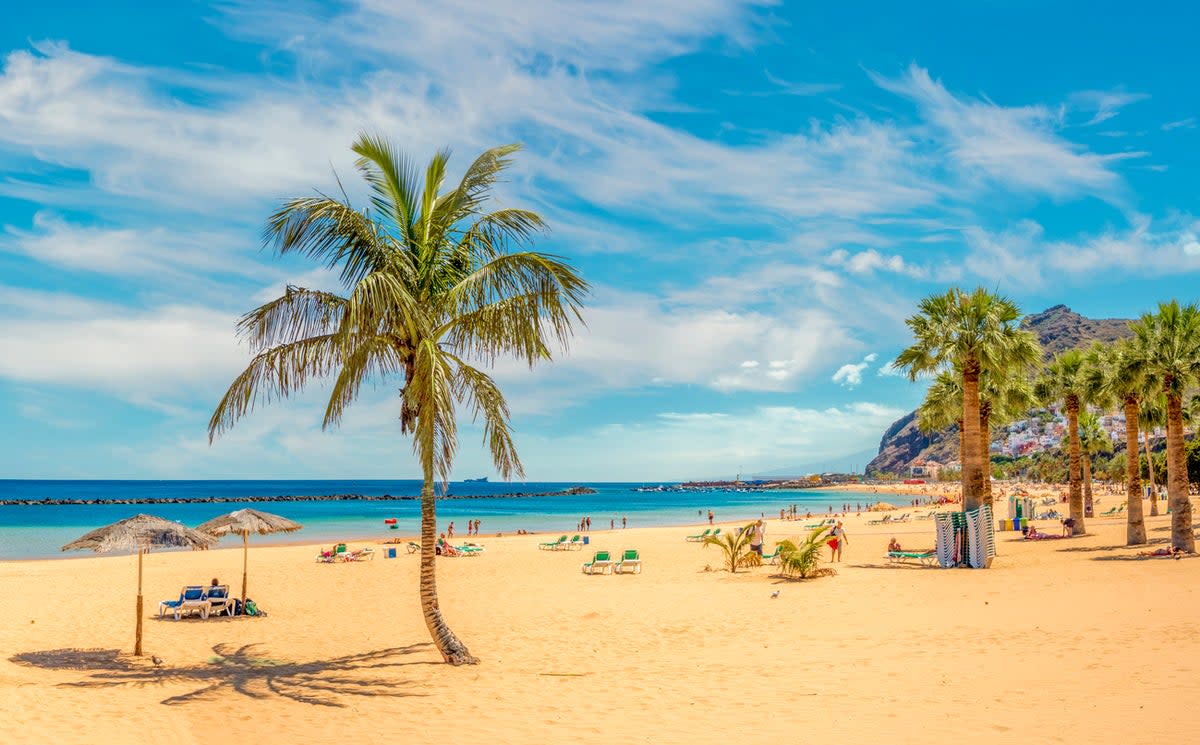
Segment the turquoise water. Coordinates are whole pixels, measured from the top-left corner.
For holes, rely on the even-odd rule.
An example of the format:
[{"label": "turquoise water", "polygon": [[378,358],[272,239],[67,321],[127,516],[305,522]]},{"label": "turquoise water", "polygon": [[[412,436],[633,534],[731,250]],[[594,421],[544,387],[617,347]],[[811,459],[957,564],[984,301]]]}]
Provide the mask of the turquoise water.
[{"label": "turquoise water", "polygon": [[[304,525],[301,531],[287,535],[255,537],[256,543],[377,539],[418,534],[420,502],[413,500],[237,503],[208,503],[197,501],[207,497],[235,498],[253,496],[355,494],[370,496],[419,494],[419,481],[346,480],[298,481],[38,481],[0,480],[0,499],[78,498],[82,499],[169,498],[182,500],[173,504],[0,505],[0,560],[85,555],[60,553],[61,546],[93,529],[142,512],[194,526],[220,514],[245,507],[281,514]],[[538,532],[573,532],[581,516],[591,516],[593,531],[608,529],[612,520],[618,529],[624,516],[630,528],[705,522],[707,510],[712,509],[718,521],[775,515],[792,503],[815,514],[840,509],[843,503],[877,501],[882,495],[818,490],[778,491],[634,492],[633,488],[658,484],[601,483],[529,483],[450,483],[450,495],[468,497],[438,501],[439,530],[454,522],[456,534],[464,534],[467,520],[481,519],[481,536],[520,529]],[[573,486],[587,486],[597,490],[597,494],[545,497],[499,498],[500,493],[560,491]],[[399,529],[389,530],[384,521],[395,517]],[[229,537],[222,542],[232,546],[241,539]]]}]

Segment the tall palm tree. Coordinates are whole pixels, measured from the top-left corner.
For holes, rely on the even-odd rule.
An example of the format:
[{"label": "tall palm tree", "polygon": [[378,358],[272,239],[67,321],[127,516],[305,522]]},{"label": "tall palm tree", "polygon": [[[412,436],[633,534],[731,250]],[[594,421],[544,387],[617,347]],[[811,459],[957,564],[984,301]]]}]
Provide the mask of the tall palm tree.
[{"label": "tall palm tree", "polygon": [[[980,376],[980,446],[986,454],[990,452],[991,427],[1009,422],[1026,414],[1034,402],[1032,387],[1028,379],[1018,374],[1006,376],[985,373]],[[962,385],[960,376],[944,371],[936,376],[917,412],[918,429],[927,434],[944,429],[952,424],[958,426],[960,438],[960,454],[964,447],[964,438],[962,424]],[[982,501],[990,505],[992,501],[990,457],[985,461],[989,467],[984,475]]]},{"label": "tall palm tree", "polygon": [[1107,453],[1113,451],[1111,439],[1103,427],[1099,416],[1091,411],[1085,410],[1080,413],[1079,421],[1081,450],[1081,466],[1083,478],[1084,512],[1086,517],[1093,517],[1093,500],[1092,481],[1093,477],[1092,456],[1101,453]]},{"label": "tall palm tree", "polygon": [[1036,384],[1037,396],[1047,405],[1063,403],[1067,421],[1069,501],[1069,514],[1074,521],[1073,534],[1078,535],[1084,533],[1084,509],[1082,489],[1081,456],[1081,446],[1079,434],[1079,414],[1085,402],[1084,355],[1079,349],[1070,349],[1057,354]]},{"label": "tall palm tree", "polygon": [[[1148,478],[1150,485],[1150,515],[1155,516],[1159,515],[1158,504],[1158,486],[1151,442],[1151,432],[1159,428],[1165,427],[1166,421],[1166,406],[1165,397],[1160,391],[1148,392],[1143,399],[1139,414],[1139,420],[1147,462]],[[1147,381],[1147,385],[1152,385],[1152,381]]]},{"label": "tall palm tree", "polygon": [[951,287],[946,293],[930,295],[919,302],[919,312],[905,321],[914,335],[914,343],[901,352],[894,363],[896,368],[907,372],[911,380],[927,374],[956,369],[962,381],[962,473],[965,510],[976,509],[982,502],[984,491],[984,461],[986,454],[981,446],[980,415],[980,375],[985,371],[1001,372],[1012,368],[1014,356],[1025,350],[1037,348],[1031,333],[1019,328],[1020,311],[1010,299],[979,288],[970,293]]},{"label": "tall palm tree", "polygon": [[491,190],[519,147],[513,144],[485,151],[469,166],[459,184],[443,192],[449,152],[437,152],[422,173],[382,138],[364,134],[355,141],[356,168],[369,187],[370,209],[355,210],[343,192],[342,200],[321,195],[289,200],[269,219],[265,241],[280,255],[300,253],[340,273],[347,295],[289,286],[282,296],[244,315],[237,328],[254,355],[248,367],[234,380],[209,420],[210,439],[225,431],[257,404],[293,395],[313,379],[333,378],[322,426],[337,426],[365,379],[401,375],[404,381],[399,403],[399,430],[413,436],[413,448],[422,469],[420,596],[425,623],[445,661],[457,665],[477,661],[446,624],[439,609],[435,578],[436,501],[435,481],[447,482],[458,443],[456,407],[461,406],[483,419],[484,438],[498,473],[505,478],[524,475],[510,432],[508,404],[492,378],[473,364],[491,365],[498,357],[514,357],[529,365],[550,359],[550,343],[566,348],[589,285],[561,258],[529,250],[530,241],[545,228],[542,218],[532,211],[512,208],[490,209]]},{"label": "tall palm tree", "polygon": [[1146,391],[1145,357],[1132,339],[1125,339],[1109,345],[1094,345],[1086,356],[1085,386],[1091,399],[1107,407],[1119,404],[1124,411],[1126,431],[1126,450],[1125,469],[1126,483],[1127,545],[1139,545],[1147,542],[1143,508],[1142,488],[1139,464],[1139,420]]},{"label": "tall palm tree", "polygon": [[1184,438],[1183,400],[1188,389],[1200,382],[1200,309],[1194,304],[1182,305],[1174,300],[1159,304],[1157,313],[1145,314],[1131,326],[1139,343],[1145,348],[1148,375],[1166,397],[1168,497],[1172,518],[1172,546],[1189,552],[1195,552],[1195,538],[1193,530]]}]

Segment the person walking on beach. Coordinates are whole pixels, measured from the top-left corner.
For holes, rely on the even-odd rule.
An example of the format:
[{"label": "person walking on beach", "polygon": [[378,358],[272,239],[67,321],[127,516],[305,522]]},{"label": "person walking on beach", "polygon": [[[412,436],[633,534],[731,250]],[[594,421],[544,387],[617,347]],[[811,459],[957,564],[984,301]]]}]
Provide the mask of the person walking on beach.
[{"label": "person walking on beach", "polygon": [[585,526],[586,530],[590,531],[591,525],[591,521],[590,516],[586,517],[585,518]]},{"label": "person walking on beach", "polygon": [[624,515],[622,518],[622,528],[625,529],[627,528],[627,519]]},{"label": "person walking on beach", "polygon": [[707,515],[709,524],[712,525],[714,521],[714,514],[712,510],[710,508]]},{"label": "person walking on beach", "polygon": [[765,529],[763,520],[759,519],[755,523],[750,541],[750,550],[755,553],[761,558],[763,554],[763,543],[765,539]]},{"label": "person walking on beach", "polygon": [[831,562],[836,561],[840,562],[843,546],[848,543],[842,522],[838,521],[835,526],[830,532],[827,544],[831,549]]},{"label": "person walking on beach", "polygon": [[453,539],[454,535],[454,524],[452,520],[448,525],[447,534],[448,538]]}]

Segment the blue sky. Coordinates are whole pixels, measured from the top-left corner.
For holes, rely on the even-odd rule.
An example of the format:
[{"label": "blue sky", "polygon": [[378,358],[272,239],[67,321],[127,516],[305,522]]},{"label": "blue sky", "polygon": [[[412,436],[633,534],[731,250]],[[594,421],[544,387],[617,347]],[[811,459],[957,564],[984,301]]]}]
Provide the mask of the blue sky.
[{"label": "blue sky", "polygon": [[[1191,302],[1200,261],[1200,101],[1192,36],[1200,20],[1189,6],[1131,16],[1123,6],[1055,9],[1034,2],[778,4],[729,0],[588,3],[461,0],[414,3],[366,1],[343,4],[248,2],[146,4],[28,3],[7,10],[0,48],[0,478],[415,477],[419,470],[396,426],[395,379],[367,390],[340,430],[320,432],[320,390],[258,410],[210,448],[204,426],[219,395],[248,359],[232,333],[236,318],[289,283],[337,289],[328,273],[299,261],[279,261],[259,249],[263,220],[282,199],[335,188],[334,171],[354,186],[348,145],[361,128],[385,133],[421,161],[448,144],[458,170],[485,147],[515,140],[527,145],[500,199],[540,210],[553,226],[540,248],[572,257],[596,288],[571,353],[533,372],[503,364],[494,371],[510,397],[520,450],[530,480],[658,480],[864,465],[887,424],[917,404],[923,392],[885,366],[907,340],[903,321],[920,297],[953,284],[984,285],[1013,296],[1028,313],[1062,302],[1091,317],[1130,317],[1171,296]],[[466,427],[455,473],[460,478],[492,473],[477,429]]]}]

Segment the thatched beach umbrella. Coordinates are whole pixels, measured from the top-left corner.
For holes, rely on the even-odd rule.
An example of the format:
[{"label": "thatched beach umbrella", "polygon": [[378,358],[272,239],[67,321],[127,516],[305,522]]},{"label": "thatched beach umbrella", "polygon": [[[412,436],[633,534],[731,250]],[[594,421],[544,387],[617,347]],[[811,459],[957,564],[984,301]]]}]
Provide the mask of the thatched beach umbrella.
[{"label": "thatched beach umbrella", "polygon": [[301,529],[302,525],[281,516],[247,508],[234,511],[205,522],[196,528],[197,531],[216,537],[232,534],[240,534],[243,539],[244,551],[243,574],[241,600],[244,608],[247,594],[248,535],[253,532],[262,535],[283,532],[293,532]]},{"label": "thatched beach umbrella", "polygon": [[203,548],[214,542],[214,538],[194,531],[179,523],[146,514],[140,514],[92,531],[78,539],[63,546],[61,550],[90,550],[100,553],[125,550],[136,550],[138,557],[138,583],[136,607],[136,637],[134,655],[142,656],[143,616],[143,594],[142,590],[143,568],[143,554],[156,547],[178,547]]}]

